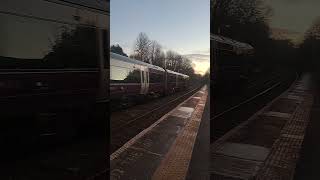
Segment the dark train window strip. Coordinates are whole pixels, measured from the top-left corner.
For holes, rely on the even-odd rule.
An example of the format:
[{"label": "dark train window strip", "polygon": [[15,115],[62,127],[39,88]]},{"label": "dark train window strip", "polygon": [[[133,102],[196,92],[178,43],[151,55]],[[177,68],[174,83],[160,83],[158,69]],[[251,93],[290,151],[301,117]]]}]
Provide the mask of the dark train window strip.
[{"label": "dark train window strip", "polygon": [[101,11],[107,14],[109,14],[109,7],[107,2],[109,2],[110,1],[101,2],[101,0],[91,0],[91,1],[103,3],[99,5],[98,4],[90,3],[89,1],[85,2],[81,2],[78,0],[43,0],[45,1],[53,3],[66,5],[68,4],[80,6],[88,8],[90,10],[96,10],[101,12]]},{"label": "dark train window strip", "polygon": [[[92,68],[96,68],[98,64],[97,32],[95,28],[90,27],[61,24],[50,21],[42,21],[32,18],[27,18],[19,16],[5,15],[0,14],[0,21],[3,22],[3,29],[15,29],[6,32],[5,34],[0,34],[1,46],[7,47],[0,50],[0,69],[60,69],[79,68],[83,69]],[[29,42],[27,43],[20,43],[22,42]]]},{"label": "dark train window strip", "polygon": [[39,20],[44,21],[48,21],[61,24],[70,25],[77,25],[89,27],[95,28],[99,28],[98,27],[93,25],[80,23],[76,24],[77,23],[71,23],[57,20],[45,18],[38,17],[36,16],[24,15],[16,13],[10,12],[0,11],[0,14],[10,15],[17,16],[23,18],[30,18]]}]

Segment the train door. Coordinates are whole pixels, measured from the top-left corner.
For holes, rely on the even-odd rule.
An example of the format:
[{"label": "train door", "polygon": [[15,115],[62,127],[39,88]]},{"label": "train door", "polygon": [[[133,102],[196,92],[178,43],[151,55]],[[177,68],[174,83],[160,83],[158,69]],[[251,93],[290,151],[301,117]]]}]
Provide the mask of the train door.
[{"label": "train door", "polygon": [[148,93],[149,85],[149,73],[147,68],[146,67],[142,67],[141,70],[141,89],[140,94],[146,94]]},{"label": "train door", "polygon": [[143,68],[140,68],[140,73],[141,81],[141,85],[140,94],[144,94],[145,85],[144,80],[145,82],[144,78],[145,80],[144,72]]},{"label": "train door", "polygon": [[178,75],[175,75],[176,79],[176,84],[175,82],[176,85],[175,86],[177,90],[179,87],[179,86],[178,82],[179,84],[178,79]]},{"label": "train door", "polygon": [[145,84],[145,93],[147,94],[149,91],[149,82],[150,78],[149,77],[149,72],[147,68],[145,72],[146,73]]},{"label": "train door", "polygon": [[168,74],[166,70],[165,69],[164,76],[164,94],[166,95],[168,92]]}]

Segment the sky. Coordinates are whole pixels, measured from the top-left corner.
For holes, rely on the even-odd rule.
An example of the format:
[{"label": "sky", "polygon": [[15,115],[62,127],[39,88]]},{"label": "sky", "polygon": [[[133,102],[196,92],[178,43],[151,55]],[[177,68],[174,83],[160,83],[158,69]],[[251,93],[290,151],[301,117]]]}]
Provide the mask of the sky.
[{"label": "sky", "polygon": [[196,73],[204,74],[210,67],[210,0],[127,0],[111,0],[110,5],[110,33],[111,45],[118,44],[124,49],[125,53],[130,54],[132,53],[135,40],[140,32],[145,32],[151,40],[155,40],[161,44],[164,50],[172,50],[188,57],[193,62]]},{"label": "sky", "polygon": [[[270,5],[273,9],[273,15],[270,22],[270,27],[277,29],[285,29],[291,32],[293,38],[300,38],[304,35],[305,31],[309,28],[316,19],[320,17],[320,0],[266,0],[266,4]],[[300,33],[300,37],[297,36],[298,33]]]}]

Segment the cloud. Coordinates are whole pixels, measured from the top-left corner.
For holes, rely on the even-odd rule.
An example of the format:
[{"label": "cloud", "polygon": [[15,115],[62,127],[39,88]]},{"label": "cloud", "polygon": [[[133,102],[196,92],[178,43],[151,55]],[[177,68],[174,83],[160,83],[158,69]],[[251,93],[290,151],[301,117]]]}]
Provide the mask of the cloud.
[{"label": "cloud", "polygon": [[193,60],[193,61],[200,62],[206,62],[210,61],[210,55],[206,54],[185,54],[187,55],[183,55],[186,57]]},{"label": "cloud", "polygon": [[302,42],[304,37],[304,34],[299,32],[292,31],[287,29],[277,28],[272,28],[271,31],[271,37],[274,39],[282,40],[287,39],[291,40],[293,43],[298,44]]},{"label": "cloud", "polygon": [[303,33],[311,26],[313,22],[320,14],[319,9],[320,5],[320,1],[318,0],[269,0],[265,2],[274,9],[274,14],[272,18],[271,19],[271,27],[277,28],[288,29],[288,30]]},{"label": "cloud", "polygon": [[206,72],[210,67],[210,54],[186,54],[182,56],[184,56],[188,58],[192,61],[192,65],[196,73],[204,75]]}]

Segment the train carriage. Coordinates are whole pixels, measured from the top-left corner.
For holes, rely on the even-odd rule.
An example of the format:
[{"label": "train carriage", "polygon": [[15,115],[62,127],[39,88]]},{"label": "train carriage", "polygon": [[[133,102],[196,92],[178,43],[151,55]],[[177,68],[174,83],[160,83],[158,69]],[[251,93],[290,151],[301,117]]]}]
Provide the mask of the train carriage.
[{"label": "train carriage", "polygon": [[158,67],[153,66],[149,68],[149,78],[150,76],[149,85],[149,92],[152,94],[164,95],[165,93],[165,70],[159,67]]},{"label": "train carriage", "polygon": [[176,72],[170,70],[166,70],[167,74],[167,83],[166,81],[167,87],[166,92],[169,93],[173,93],[177,91],[179,91],[186,88],[188,84],[187,83],[189,79],[189,76]]},{"label": "train carriage", "polygon": [[[46,137],[73,136],[82,128],[86,131],[104,125],[104,132],[107,125],[106,118],[108,98],[107,90],[109,75],[109,2],[105,0],[88,0],[84,1],[68,0],[31,0],[25,1],[11,0],[0,3],[0,34],[1,38],[0,45],[0,104],[1,110],[0,117],[2,121],[1,136],[8,137],[25,142]],[[104,117],[99,120],[91,115],[99,114]]]},{"label": "train carriage", "polygon": [[214,88],[221,88],[232,91],[233,88],[238,88],[246,84],[248,77],[250,74],[251,67],[253,64],[252,58],[254,53],[254,48],[250,45],[246,43],[242,43],[222,36],[216,35],[211,35],[211,58],[214,63],[211,74],[212,78],[211,77]]},{"label": "train carriage", "polygon": [[133,97],[151,95],[161,95],[173,93],[179,90],[185,89],[188,85],[189,76],[169,70],[166,70],[160,67],[146,63],[120,55],[114,53],[110,53],[110,93],[110,99],[125,99]]},{"label": "train carriage", "polygon": [[113,99],[126,98],[132,96],[137,96],[151,94],[164,94],[164,89],[165,69],[146,63],[123,56],[114,53],[110,53],[110,58],[111,56],[110,63],[110,97]]}]

